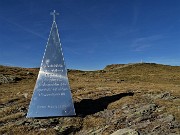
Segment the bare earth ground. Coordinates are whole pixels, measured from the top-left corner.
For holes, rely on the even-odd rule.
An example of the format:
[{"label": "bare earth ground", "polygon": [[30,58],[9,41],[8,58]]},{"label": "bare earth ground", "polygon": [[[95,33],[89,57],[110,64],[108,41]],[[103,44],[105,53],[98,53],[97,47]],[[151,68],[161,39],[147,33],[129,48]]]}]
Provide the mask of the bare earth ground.
[{"label": "bare earth ground", "polygon": [[89,71],[69,70],[68,74],[77,116],[71,117],[63,117],[43,119],[35,119],[25,118],[39,69],[36,68],[32,69],[0,66],[0,134],[9,135],[19,135],[23,134],[30,135],[32,134],[37,135],[66,135],[70,134],[81,135],[110,135],[118,130],[120,131],[119,135],[123,134],[144,135],[180,135],[180,66],[169,66],[150,63],[140,63],[142,64],[114,65],[109,65],[104,70],[94,71]]}]

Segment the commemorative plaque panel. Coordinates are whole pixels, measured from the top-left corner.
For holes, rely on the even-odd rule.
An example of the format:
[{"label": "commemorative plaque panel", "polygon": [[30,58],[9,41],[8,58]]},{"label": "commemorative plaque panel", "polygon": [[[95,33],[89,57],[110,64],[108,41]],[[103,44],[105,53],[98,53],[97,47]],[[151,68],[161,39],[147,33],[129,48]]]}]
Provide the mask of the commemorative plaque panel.
[{"label": "commemorative plaque panel", "polygon": [[54,18],[53,22],[48,41],[46,47],[44,55],[42,61],[40,69],[36,83],[29,107],[27,117],[45,117],[66,116],[70,116],[75,115],[75,111],[71,93],[68,79],[67,74],[67,68],[66,70],[63,54],[59,36],[58,31],[57,25],[55,20],[55,16],[56,14],[54,10]]}]

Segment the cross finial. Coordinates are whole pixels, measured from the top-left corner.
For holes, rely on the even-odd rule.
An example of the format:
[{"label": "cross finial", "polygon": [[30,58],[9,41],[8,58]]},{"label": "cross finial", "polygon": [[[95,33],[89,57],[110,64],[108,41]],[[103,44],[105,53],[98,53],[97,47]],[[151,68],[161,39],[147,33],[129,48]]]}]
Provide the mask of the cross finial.
[{"label": "cross finial", "polygon": [[60,14],[58,13],[54,10],[54,11],[49,14],[52,15],[53,15],[53,22],[55,22],[55,18],[57,14],[58,15]]}]

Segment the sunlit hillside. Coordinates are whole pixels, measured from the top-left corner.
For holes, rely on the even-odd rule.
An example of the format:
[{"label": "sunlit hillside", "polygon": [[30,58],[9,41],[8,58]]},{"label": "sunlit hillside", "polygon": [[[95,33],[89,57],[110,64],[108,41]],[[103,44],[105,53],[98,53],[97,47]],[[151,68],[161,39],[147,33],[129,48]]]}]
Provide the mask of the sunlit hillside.
[{"label": "sunlit hillside", "polygon": [[39,69],[37,68],[24,68],[0,66],[0,134],[6,135],[10,134],[45,135],[43,134],[52,135],[69,135],[67,134],[76,135],[108,135],[118,131],[122,133],[131,133],[143,135],[147,134],[158,135],[167,135],[171,134],[176,135],[180,134],[180,66],[171,66],[152,63],[138,63],[136,64],[115,64],[106,66],[103,70],[93,71],[68,70],[69,81],[77,115],[73,117],[62,117],[52,118],[36,119],[26,118],[26,115]]}]

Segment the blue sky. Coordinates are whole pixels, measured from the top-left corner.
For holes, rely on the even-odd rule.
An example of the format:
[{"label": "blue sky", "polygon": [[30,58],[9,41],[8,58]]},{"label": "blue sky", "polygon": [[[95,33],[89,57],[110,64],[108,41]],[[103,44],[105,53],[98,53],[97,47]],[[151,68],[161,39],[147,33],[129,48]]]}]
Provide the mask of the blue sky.
[{"label": "blue sky", "polygon": [[58,26],[65,59],[67,67],[71,69],[91,70],[102,69],[108,64],[133,63],[142,61],[147,62],[152,62],[171,65],[180,65],[180,0],[0,0],[0,64],[5,65],[25,67],[39,67],[41,62],[47,41],[52,23],[52,17],[50,14],[54,9],[61,14],[56,19],[56,21]]}]

